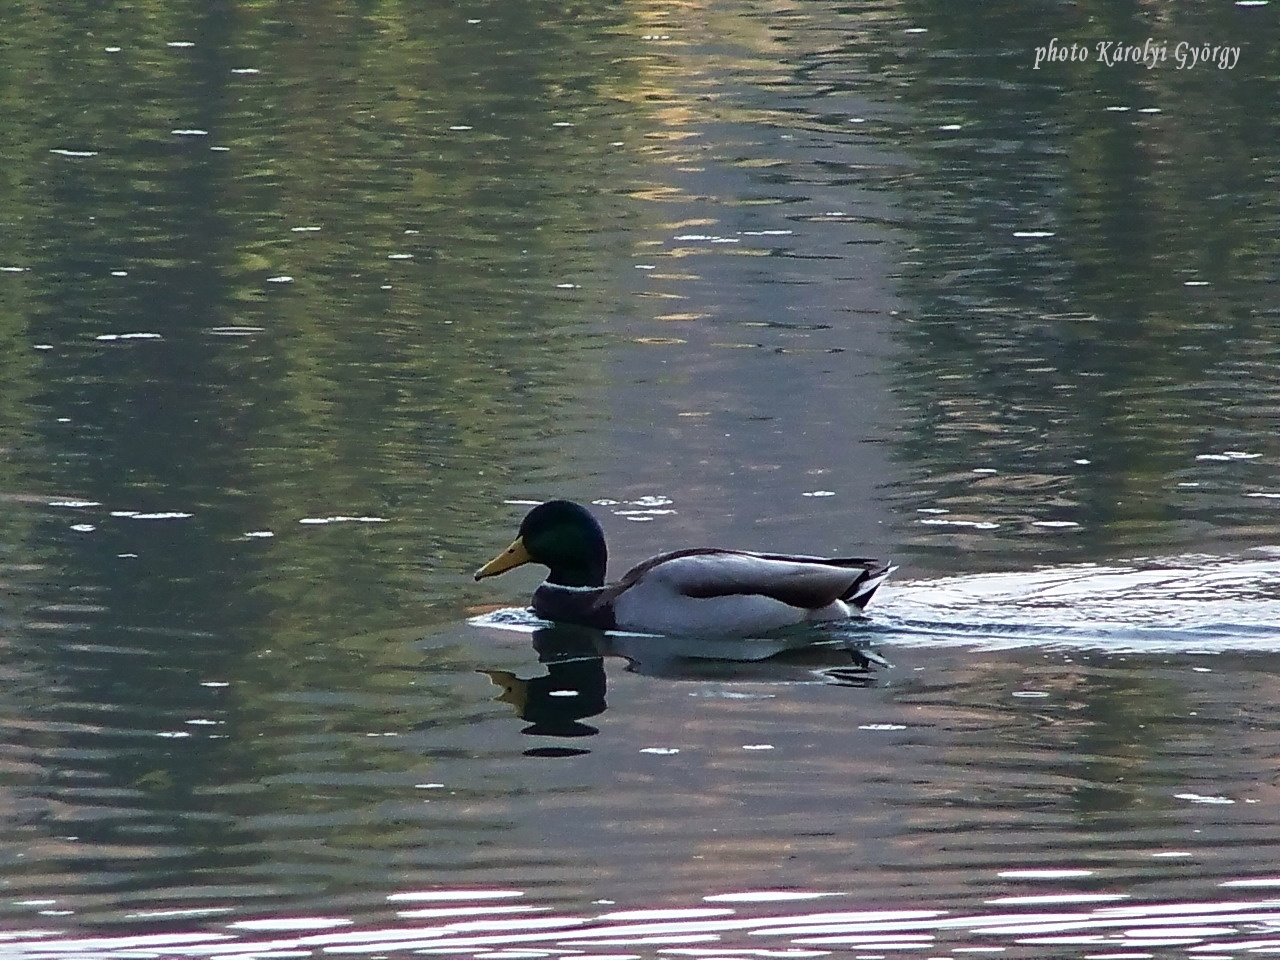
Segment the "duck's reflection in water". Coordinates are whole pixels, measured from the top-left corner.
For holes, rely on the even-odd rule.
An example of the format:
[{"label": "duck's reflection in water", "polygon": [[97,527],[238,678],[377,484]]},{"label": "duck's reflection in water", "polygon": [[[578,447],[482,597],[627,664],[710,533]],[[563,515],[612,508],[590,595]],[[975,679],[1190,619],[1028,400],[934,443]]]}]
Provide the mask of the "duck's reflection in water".
[{"label": "duck's reflection in water", "polygon": [[[546,671],[545,675],[525,678],[504,670],[482,670],[502,692],[496,699],[511,705],[518,716],[530,724],[522,732],[528,735],[568,738],[588,737],[599,733],[598,729],[579,721],[602,713],[606,708],[606,677],[601,649],[602,632],[588,628],[563,625],[551,625],[534,631],[533,647]],[[525,754],[539,756],[564,756],[584,754],[587,750],[562,747],[530,749]]]},{"label": "duck's reflection in water", "polygon": [[[518,717],[530,724],[521,732],[531,736],[578,738],[596,735],[600,730],[581,721],[605,712],[607,683],[604,661],[607,656],[625,660],[629,671],[674,679],[728,680],[733,679],[780,682],[817,682],[862,687],[876,682],[873,665],[890,665],[862,642],[850,639],[815,644],[813,633],[769,640],[713,641],[609,633],[576,625],[550,624],[534,630],[531,643],[546,674],[523,678],[508,670],[481,670],[502,692],[494,699],[511,705]],[[543,747],[524,751],[531,756],[571,756],[590,752],[581,748]]]}]

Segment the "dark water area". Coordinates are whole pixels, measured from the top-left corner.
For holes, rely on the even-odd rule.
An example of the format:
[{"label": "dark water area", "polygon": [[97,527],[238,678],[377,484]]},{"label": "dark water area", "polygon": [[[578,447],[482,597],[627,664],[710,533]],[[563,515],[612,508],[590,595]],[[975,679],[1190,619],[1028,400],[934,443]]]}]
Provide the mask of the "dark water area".
[{"label": "dark water area", "polygon": [[[1280,662],[1280,129],[1276,4],[1255,0],[1192,6],[832,3],[331,5],[139,2],[118,5],[18,4],[0,50],[0,954],[29,957],[420,955],[515,957],[1238,957],[1280,950],[1276,678]],[[508,542],[528,505],[555,496],[590,502],[608,533],[614,569],[686,544],[893,558],[900,568],[859,623],[783,639],[703,643],[550,629],[520,610],[539,578],[531,569],[475,584],[471,571]],[[1089,59],[1034,63],[1054,38]],[[861,671],[856,651],[870,646],[893,666]]]}]

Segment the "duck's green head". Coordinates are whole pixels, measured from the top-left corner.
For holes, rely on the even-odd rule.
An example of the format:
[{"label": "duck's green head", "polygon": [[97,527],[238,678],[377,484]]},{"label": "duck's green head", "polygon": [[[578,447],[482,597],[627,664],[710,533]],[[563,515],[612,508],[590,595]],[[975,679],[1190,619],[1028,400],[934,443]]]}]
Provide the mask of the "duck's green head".
[{"label": "duck's green head", "polygon": [[579,504],[565,500],[555,500],[540,504],[528,513],[520,526],[519,535],[511,545],[474,574],[476,580],[500,574],[529,562],[545,565],[549,568],[548,582],[569,586],[599,586],[604,583],[607,561],[607,551],[603,530],[592,514]]}]

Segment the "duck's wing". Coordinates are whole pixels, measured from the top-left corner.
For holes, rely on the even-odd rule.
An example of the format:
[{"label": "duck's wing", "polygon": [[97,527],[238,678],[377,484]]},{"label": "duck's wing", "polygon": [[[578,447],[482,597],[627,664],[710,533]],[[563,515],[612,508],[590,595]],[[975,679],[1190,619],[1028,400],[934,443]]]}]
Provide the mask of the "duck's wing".
[{"label": "duck's wing", "polygon": [[761,559],[802,565],[816,576],[816,570],[825,568],[827,577],[833,582],[839,582],[841,570],[847,587],[839,593],[837,598],[860,609],[864,607],[879,586],[898,568],[885,561],[873,558],[826,558],[791,555],[751,554]]},{"label": "duck's wing", "polygon": [[622,579],[603,592],[610,601],[641,581],[677,595],[695,599],[743,595],[766,596],[791,606],[804,609],[819,609],[839,599],[861,608],[893,569],[882,561],[866,558],[825,558],[711,549],[690,549],[656,556],[627,572]]}]

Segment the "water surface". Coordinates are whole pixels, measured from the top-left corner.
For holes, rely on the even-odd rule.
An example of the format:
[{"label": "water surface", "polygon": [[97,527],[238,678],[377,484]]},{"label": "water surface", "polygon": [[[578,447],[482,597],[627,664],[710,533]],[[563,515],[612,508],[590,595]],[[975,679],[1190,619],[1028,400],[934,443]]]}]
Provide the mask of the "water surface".
[{"label": "water surface", "polygon": [[[0,587],[1,950],[26,956],[304,956],[340,953],[514,956],[1236,956],[1280,947],[1276,835],[1277,504],[1276,81],[1275,4],[1244,2],[1191,11],[809,3],[280,11],[254,4],[23,5],[0,68]],[[475,585],[470,571],[509,540],[528,504],[555,495],[591,502],[608,532],[614,569],[679,544],[892,556],[901,568],[861,622],[798,650],[754,643],[714,648],[547,631],[518,611],[538,579],[532,569]],[[1035,48],[1053,38],[1239,44],[1233,71],[1072,62],[1031,70]],[[846,645],[874,644],[893,667],[862,672]]]}]

